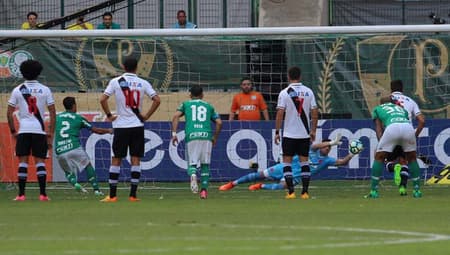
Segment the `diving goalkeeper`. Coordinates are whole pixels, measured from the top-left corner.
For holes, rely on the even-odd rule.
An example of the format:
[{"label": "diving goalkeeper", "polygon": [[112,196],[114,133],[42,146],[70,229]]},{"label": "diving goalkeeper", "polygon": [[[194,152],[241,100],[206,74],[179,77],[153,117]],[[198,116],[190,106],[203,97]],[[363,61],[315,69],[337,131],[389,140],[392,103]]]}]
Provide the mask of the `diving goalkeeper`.
[{"label": "diving goalkeeper", "polygon": [[[226,191],[233,188],[239,184],[263,180],[278,180],[278,183],[257,183],[249,186],[249,190],[253,191],[261,189],[274,190],[280,190],[288,188],[283,177],[283,163],[279,163],[264,170],[259,170],[256,172],[245,175],[233,181],[227,183],[219,187],[219,191]],[[329,166],[339,166],[347,164],[355,154],[350,153],[346,156],[344,158],[338,159],[328,156],[332,146],[339,145],[341,144],[341,136],[339,133],[334,140],[326,139],[319,143],[313,144],[309,152],[309,157],[311,172],[312,176],[320,172],[320,171],[328,169]],[[292,165],[294,181],[294,185],[301,183],[301,169],[298,156],[293,157]]]}]

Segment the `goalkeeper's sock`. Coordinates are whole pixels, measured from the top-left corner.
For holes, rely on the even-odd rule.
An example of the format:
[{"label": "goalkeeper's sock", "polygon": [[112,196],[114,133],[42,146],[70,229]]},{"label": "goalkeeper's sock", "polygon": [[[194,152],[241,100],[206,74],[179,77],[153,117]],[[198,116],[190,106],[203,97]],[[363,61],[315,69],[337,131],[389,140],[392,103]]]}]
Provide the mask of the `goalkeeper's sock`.
[{"label": "goalkeeper's sock", "polygon": [[140,165],[135,165],[131,166],[131,185],[130,192],[129,196],[132,197],[136,198],[136,195],[139,182],[140,181],[141,169]]},{"label": "goalkeeper's sock", "polygon": [[201,186],[202,191],[204,189],[208,189],[209,183],[210,173],[209,164],[201,164],[201,174],[200,178]]},{"label": "goalkeeper's sock", "polygon": [[36,169],[37,177],[38,181],[40,190],[40,195],[46,196],[46,180],[47,174],[45,166],[45,163],[41,162],[43,163],[37,163],[36,165],[37,171]]},{"label": "goalkeeper's sock", "polygon": [[77,177],[75,173],[69,172],[65,172],[66,179],[67,179],[69,183],[73,186],[75,186],[75,185],[77,182]]},{"label": "goalkeeper's sock", "polygon": [[26,163],[19,163],[18,172],[18,181],[19,191],[18,195],[21,196],[25,195],[25,190],[27,179],[27,172],[28,164]]},{"label": "goalkeeper's sock", "polygon": [[234,185],[236,185],[244,183],[252,182],[261,179],[260,174],[259,172],[254,172],[243,176],[234,181],[233,182]]},{"label": "goalkeeper's sock", "polygon": [[284,189],[284,185],[282,184],[277,183],[279,184],[272,183],[274,184],[262,184],[261,189],[272,190],[282,190]]},{"label": "goalkeeper's sock", "polygon": [[117,186],[120,173],[120,166],[115,166],[111,165],[110,167],[109,174],[109,182],[110,192],[109,197],[112,198],[116,197],[117,195]]},{"label": "goalkeeper's sock", "polygon": [[92,186],[94,190],[99,190],[99,185],[97,181],[96,171],[95,170],[90,163],[86,168],[86,172],[88,180]]},{"label": "goalkeeper's sock", "polygon": [[383,169],[383,163],[380,162],[375,160],[373,163],[371,171],[371,190],[378,190],[380,177]]},{"label": "goalkeeper's sock", "polygon": [[188,176],[191,176],[196,174],[197,168],[196,169],[195,165],[192,165],[188,167],[187,172]]},{"label": "goalkeeper's sock", "polygon": [[409,162],[408,166],[410,170],[411,174],[411,177],[413,181],[413,189],[416,190],[420,190],[420,169],[418,164],[416,160]]}]

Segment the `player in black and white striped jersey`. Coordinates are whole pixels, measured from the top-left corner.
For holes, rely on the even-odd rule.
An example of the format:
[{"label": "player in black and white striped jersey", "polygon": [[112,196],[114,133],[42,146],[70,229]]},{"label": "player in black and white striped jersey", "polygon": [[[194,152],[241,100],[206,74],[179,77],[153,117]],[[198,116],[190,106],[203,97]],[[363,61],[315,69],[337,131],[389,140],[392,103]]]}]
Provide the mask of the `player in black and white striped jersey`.
[{"label": "player in black and white striped jersey", "polygon": [[298,67],[291,67],[288,71],[289,86],[281,91],[278,98],[276,120],[275,142],[277,145],[280,141],[280,131],[284,117],[284,122],[282,139],[283,163],[284,164],[283,171],[288,189],[287,199],[296,198],[294,188],[291,164],[294,155],[298,155],[300,159],[302,187],[301,199],[309,199],[308,189],[311,175],[308,160],[308,154],[311,142],[315,140],[318,117],[318,110],[314,94],[312,90],[300,82],[301,76],[301,69]]},{"label": "player in black and white striped jersey", "polygon": [[[18,181],[19,191],[15,201],[25,201],[25,188],[28,175],[28,165],[30,153],[33,156],[37,171],[37,178],[39,183],[40,191],[39,199],[42,201],[48,201],[49,199],[46,193],[46,181],[47,173],[45,165],[45,160],[47,156],[47,152],[52,143],[52,136],[54,132],[56,112],[52,93],[50,89],[36,80],[41,73],[43,69],[42,65],[36,60],[26,60],[20,66],[20,70],[25,80],[26,81],[13,89],[8,104],[7,117],[8,123],[11,133],[16,140],[16,155],[19,159],[18,174]],[[19,111],[18,117],[19,121],[19,129],[17,131],[14,125],[13,113],[17,107]],[[44,115],[46,108],[48,108],[50,119],[49,127],[47,133],[44,122]]]},{"label": "player in black and white striped jersey", "polygon": [[[137,76],[136,74],[138,62],[136,58],[132,57],[128,57],[123,61],[124,74],[111,80],[105,90],[100,100],[101,105],[109,121],[112,121],[112,125],[114,130],[114,135],[112,147],[113,152],[109,174],[109,178],[110,190],[109,195],[101,202],[117,202],[116,193],[122,159],[126,157],[128,149],[131,157],[131,186],[130,190],[129,201],[135,202],[140,200],[136,196],[137,189],[141,173],[140,158],[144,156],[144,146],[145,142],[144,133],[144,121],[150,118],[160,104],[160,98],[149,82]],[[144,98],[145,95],[152,99],[152,103],[149,109],[145,113],[141,112]],[[115,96],[116,106],[116,115],[112,114],[108,104],[108,100],[111,96]]]}]

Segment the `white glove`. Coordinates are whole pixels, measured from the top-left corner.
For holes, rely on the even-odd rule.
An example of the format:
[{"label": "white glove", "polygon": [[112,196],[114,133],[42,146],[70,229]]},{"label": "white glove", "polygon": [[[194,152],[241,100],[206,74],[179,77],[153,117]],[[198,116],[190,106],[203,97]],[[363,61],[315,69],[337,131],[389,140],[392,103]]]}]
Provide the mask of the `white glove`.
[{"label": "white glove", "polygon": [[342,136],[340,133],[338,133],[335,138],[331,141],[329,142],[330,146],[339,145],[340,145],[343,143],[340,141]]}]

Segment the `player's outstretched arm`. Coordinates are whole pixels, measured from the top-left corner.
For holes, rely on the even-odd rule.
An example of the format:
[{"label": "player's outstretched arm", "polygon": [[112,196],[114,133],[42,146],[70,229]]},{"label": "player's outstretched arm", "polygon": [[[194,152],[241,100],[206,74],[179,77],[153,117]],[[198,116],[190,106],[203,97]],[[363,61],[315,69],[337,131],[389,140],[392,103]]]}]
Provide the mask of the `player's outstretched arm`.
[{"label": "player's outstretched arm", "polygon": [[329,146],[339,145],[342,144],[341,140],[341,136],[342,137],[340,133],[339,132],[333,140],[324,142],[316,143],[312,145],[312,149],[315,150],[323,148]]},{"label": "player's outstretched arm", "polygon": [[102,128],[92,127],[91,130],[93,133],[100,134],[111,134],[113,133],[113,129],[109,128]]},{"label": "player's outstretched arm", "polygon": [[415,134],[415,135],[417,138],[425,126],[425,118],[423,114],[420,114],[416,116],[417,122],[417,126]]}]

